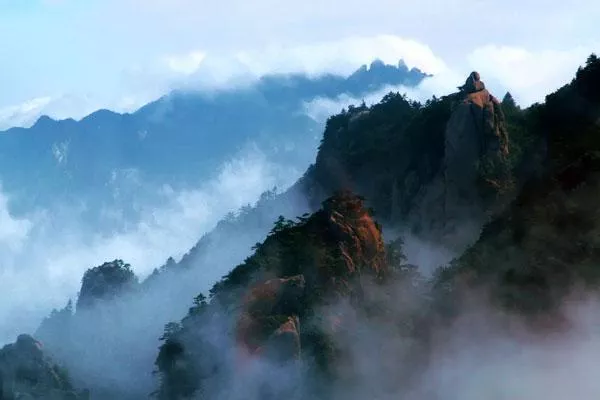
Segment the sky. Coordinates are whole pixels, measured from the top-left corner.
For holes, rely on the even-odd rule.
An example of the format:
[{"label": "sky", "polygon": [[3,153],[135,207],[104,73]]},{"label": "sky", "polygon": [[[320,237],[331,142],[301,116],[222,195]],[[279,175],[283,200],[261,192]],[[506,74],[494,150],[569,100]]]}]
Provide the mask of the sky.
[{"label": "sky", "polygon": [[472,69],[479,70],[487,85],[502,91],[509,89],[524,106],[543,99],[544,94],[566,83],[589,54],[600,49],[600,2],[593,0],[551,1],[431,0],[373,0],[367,5],[363,0],[307,0],[292,3],[272,0],[74,0],[0,0],[0,60],[3,66],[0,82],[0,126],[32,124],[32,118],[42,112],[61,118],[72,117],[79,118],[98,108],[130,111],[176,87],[191,85],[226,85],[239,75],[260,75],[271,72],[347,73],[376,57],[391,63],[403,57],[410,66],[417,66],[437,76],[436,90],[443,92],[456,88]]}]

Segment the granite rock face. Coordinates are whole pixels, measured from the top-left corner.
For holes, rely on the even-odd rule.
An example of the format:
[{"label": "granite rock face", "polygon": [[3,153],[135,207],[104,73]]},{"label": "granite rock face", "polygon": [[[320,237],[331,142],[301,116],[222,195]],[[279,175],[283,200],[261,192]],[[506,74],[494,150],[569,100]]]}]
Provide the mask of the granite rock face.
[{"label": "granite rock face", "polygon": [[478,73],[474,72],[469,75],[464,85],[459,87],[460,92],[452,95],[455,100],[452,114],[446,125],[444,151],[444,158],[441,170],[431,184],[424,188],[416,203],[416,211],[412,217],[413,221],[419,221],[425,234],[459,252],[476,240],[483,225],[496,210],[504,197],[509,195],[513,186],[508,159],[510,152],[509,139],[501,104],[486,88]]},{"label": "granite rock face", "polygon": [[239,318],[236,327],[236,336],[238,345],[242,354],[248,356],[265,356],[272,360],[271,355],[277,355],[278,361],[283,362],[300,358],[300,341],[298,312],[301,306],[300,302],[305,290],[305,281],[303,275],[293,277],[273,279],[259,284],[249,292],[244,301],[244,309]]}]

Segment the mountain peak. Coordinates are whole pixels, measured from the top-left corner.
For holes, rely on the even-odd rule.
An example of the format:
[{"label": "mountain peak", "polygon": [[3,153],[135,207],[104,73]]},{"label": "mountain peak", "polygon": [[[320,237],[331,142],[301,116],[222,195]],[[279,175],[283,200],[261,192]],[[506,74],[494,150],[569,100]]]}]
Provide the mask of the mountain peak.
[{"label": "mountain peak", "polygon": [[77,304],[78,311],[84,308],[88,308],[100,300],[113,298],[120,294],[129,290],[136,286],[139,281],[131,269],[130,265],[125,263],[121,260],[113,260],[115,261],[105,263],[100,266],[92,268],[86,271],[82,280],[82,284]]},{"label": "mountain peak", "polygon": [[41,115],[34,124],[33,127],[36,128],[41,128],[43,129],[48,127],[57,121],[46,115]]},{"label": "mountain peak", "polygon": [[369,70],[379,69],[384,68],[388,65],[380,59],[378,58],[374,60],[373,60],[370,65]]}]

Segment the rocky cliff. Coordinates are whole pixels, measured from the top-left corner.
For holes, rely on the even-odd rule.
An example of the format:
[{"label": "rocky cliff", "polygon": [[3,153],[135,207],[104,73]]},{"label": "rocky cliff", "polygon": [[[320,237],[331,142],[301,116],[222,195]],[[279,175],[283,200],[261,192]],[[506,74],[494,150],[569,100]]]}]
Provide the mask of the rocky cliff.
[{"label": "rocky cliff", "polygon": [[453,267],[443,273],[444,279],[466,282],[470,285],[490,288],[493,301],[513,310],[535,314],[557,308],[567,295],[581,296],[588,288],[596,291],[600,276],[597,266],[600,262],[600,249],[597,239],[600,229],[597,199],[600,192],[600,86],[600,61],[592,55],[571,83],[548,96],[545,103],[532,108],[530,116],[537,128],[536,134],[544,138],[548,147],[548,156],[545,161],[543,174],[528,181],[508,208],[486,225],[477,243],[456,260]]},{"label": "rocky cliff", "polygon": [[135,288],[138,282],[137,278],[131,269],[130,265],[125,263],[121,260],[115,260],[87,270],[82,279],[82,284],[77,303],[77,309],[82,309],[92,307],[98,302],[111,300]]},{"label": "rocky cliff", "polygon": [[[300,218],[297,222],[280,220],[269,236],[243,264],[237,267],[212,289],[211,302],[191,311],[179,327],[167,334],[157,362],[163,380],[159,393],[162,398],[175,399],[182,397],[187,387],[176,383],[183,375],[188,380],[196,383],[192,391],[208,391],[207,396],[236,395],[230,387],[220,387],[217,382],[229,371],[239,380],[251,375],[251,385],[265,398],[279,398],[285,393],[295,393],[299,388],[280,384],[263,372],[282,368],[294,375],[311,370],[331,369],[335,351],[327,343],[328,338],[344,320],[343,313],[328,311],[319,312],[345,301],[360,303],[364,296],[364,284],[381,282],[388,273],[387,259],[380,228],[364,207],[362,199],[348,192],[340,192],[325,201],[322,209],[310,216]],[[205,352],[231,354],[229,361],[221,359],[222,365],[206,368]],[[217,326],[215,319],[231,319],[222,326],[222,340],[216,341],[207,332],[208,326]],[[190,358],[189,354],[197,354],[197,359]]]},{"label": "rocky cliff", "polygon": [[478,73],[472,72],[458,93],[448,96],[452,103],[452,112],[446,124],[444,136],[444,151],[443,160],[437,175],[430,184],[423,186],[410,216],[412,229],[418,234],[451,248],[458,254],[477,239],[484,223],[505,204],[513,189],[512,173],[509,158],[510,149],[508,132],[502,105],[486,88]]}]

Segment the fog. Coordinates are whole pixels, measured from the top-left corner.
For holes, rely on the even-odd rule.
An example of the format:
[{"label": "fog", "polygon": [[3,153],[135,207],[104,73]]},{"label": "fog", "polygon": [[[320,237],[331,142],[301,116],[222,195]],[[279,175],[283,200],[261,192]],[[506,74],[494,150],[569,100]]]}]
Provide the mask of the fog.
[{"label": "fog", "polygon": [[[69,297],[75,298],[84,271],[105,261],[120,258],[131,264],[138,275],[144,277],[171,256],[179,258],[193,246],[202,234],[213,228],[225,214],[255,202],[261,193],[274,187],[285,188],[296,180],[303,170],[292,165],[275,165],[258,148],[249,147],[227,162],[207,181],[198,183],[197,189],[175,191],[167,186],[155,188],[165,200],[163,206],[155,208],[139,200],[142,209],[140,220],[132,226],[119,219],[119,210],[103,210],[103,214],[110,215],[114,224],[113,232],[99,235],[92,226],[85,226],[79,221],[78,213],[83,210],[76,205],[65,205],[43,210],[31,210],[26,216],[17,218],[12,215],[8,206],[11,193],[0,193],[0,289],[0,342],[12,342],[18,333],[33,331],[42,318],[53,308],[63,306]],[[219,270],[212,268],[204,270],[206,282],[213,282],[227,271],[231,265]]]},{"label": "fog", "polygon": [[437,334],[433,353],[429,367],[423,377],[423,387],[418,389],[414,398],[422,398],[424,393],[432,398],[469,400],[482,398],[505,399],[519,398],[553,400],[572,398],[596,398],[600,393],[600,387],[594,373],[600,351],[600,321],[598,312],[600,304],[596,295],[583,295],[579,293],[576,299],[564,303],[559,317],[551,320],[542,328],[531,329],[531,325],[511,315],[504,315],[491,307],[485,307],[485,303],[473,304],[453,326]]},{"label": "fog", "polygon": [[[504,312],[491,304],[485,288],[462,294],[468,300],[451,323],[440,324],[433,317],[425,287],[414,281],[395,282],[391,287],[365,286],[365,297],[358,307],[342,300],[318,310],[325,331],[330,332],[333,344],[344,353],[335,370],[337,378],[326,382],[315,380],[305,368],[312,360],[304,354],[300,362],[293,362],[283,367],[258,359],[241,364],[235,357],[236,345],[231,339],[229,328],[232,321],[214,320],[199,327],[202,338],[219,357],[195,357],[203,369],[220,362],[220,371],[202,382],[205,392],[211,398],[255,400],[270,398],[300,399],[325,397],[340,400],[382,399],[437,400],[519,399],[538,400],[560,400],[570,398],[596,398],[600,393],[595,367],[600,353],[600,303],[596,294],[577,292],[565,299],[559,311],[544,320],[528,319]],[[367,317],[362,306],[382,303],[386,308],[385,316]],[[427,321],[421,336],[410,333],[411,326],[424,316]],[[343,322],[333,331],[328,324],[334,316]]]},{"label": "fog", "polygon": [[554,400],[572,398],[596,398],[600,393],[600,385],[595,377],[595,368],[600,351],[600,322],[598,297],[578,293],[576,300],[565,302],[558,316],[550,317],[544,327],[512,314],[506,314],[489,304],[486,291],[479,291],[470,296],[471,301],[464,307],[455,321],[449,326],[432,326],[427,348],[418,348],[414,338],[401,336],[398,331],[398,323],[410,312],[418,311],[422,303],[415,303],[406,298],[401,302],[388,302],[397,320],[390,319],[377,322],[351,313],[351,308],[344,308],[354,330],[343,330],[339,340],[342,346],[350,352],[349,360],[343,365],[342,373],[346,372],[351,379],[336,387],[337,399],[431,399],[450,400],[505,399]]},{"label": "fog", "polygon": [[[78,386],[89,388],[101,398],[140,399],[156,388],[156,379],[152,374],[159,344],[158,338],[162,335],[166,323],[183,319],[194,297],[207,291],[215,282],[248,256],[252,245],[263,239],[271,228],[275,217],[271,212],[286,214],[290,217],[303,213],[306,209],[303,199],[299,198],[296,202],[289,202],[290,209],[276,208],[268,213],[270,218],[259,219],[248,227],[243,222],[235,224],[235,232],[217,229],[204,241],[200,256],[191,258],[183,269],[169,269],[147,282],[131,293],[120,297],[113,301],[101,302],[92,309],[77,310],[69,323],[54,330],[38,332],[38,336],[56,358],[66,364]],[[226,336],[225,330],[221,329],[218,338]]]},{"label": "fog", "polygon": [[[347,363],[340,366],[340,380],[326,387],[335,399],[419,399],[464,400],[484,398],[558,400],[573,396],[592,398],[600,395],[600,385],[593,384],[594,362],[600,354],[598,299],[578,295],[562,312],[568,321],[563,330],[550,337],[532,330],[525,322],[487,305],[486,295],[474,294],[472,307],[466,308],[453,326],[434,328],[427,346],[399,332],[399,325],[429,311],[429,300],[411,281],[383,290],[368,288],[367,295],[391,308],[388,317],[375,320],[365,317],[361,310],[347,303],[335,304],[321,312],[325,315],[344,315],[344,329],[333,333],[335,344],[347,353]],[[116,258],[129,262],[142,279],[171,256],[179,260],[205,233],[210,231],[226,214],[248,204],[255,204],[261,193],[274,187],[287,188],[303,173],[304,166],[273,163],[259,148],[246,148],[195,189],[175,190],[167,185],[154,189],[166,200],[160,208],[141,202],[141,219],[133,225],[117,224],[112,234],[98,234],[93,227],[83,226],[77,216],[86,205],[65,204],[56,208],[32,210],[17,218],[10,210],[11,193],[0,192],[0,322],[0,342],[11,342],[20,332],[34,332],[42,318],[53,308],[62,307],[69,298],[75,299],[84,270]],[[201,257],[191,257],[188,270],[168,271],[135,292],[89,310],[79,310],[66,326],[47,338],[56,345],[50,351],[68,366],[76,383],[90,388],[102,398],[140,399],[156,388],[156,377],[151,374],[165,323],[180,320],[186,313],[193,297],[207,289],[251,253],[251,245],[262,240],[274,221],[275,211],[291,217],[307,212],[306,200],[292,192],[277,210],[258,215],[257,222],[216,231],[205,243]],[[265,384],[274,393],[292,393],[301,397],[322,389],[324,383],[311,381],[304,373],[302,364],[281,368],[258,360],[231,383],[215,389],[220,398],[252,400],[262,399]],[[448,80],[431,78],[415,89],[393,86],[359,100],[343,95],[335,99],[316,99],[306,104],[304,112],[319,121],[343,108],[363,100],[371,105],[391,90],[405,92],[410,98],[425,99],[447,85]],[[410,262],[417,265],[426,277],[437,267],[457,256],[446,248],[405,234],[405,252]],[[227,333],[231,320],[217,320],[206,328],[207,339],[216,348],[225,369],[220,379],[229,383],[235,368],[234,346]],[[101,210],[118,222],[120,210]]]}]

